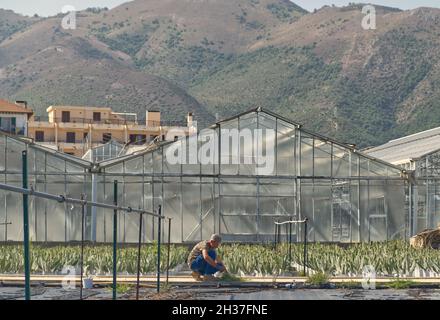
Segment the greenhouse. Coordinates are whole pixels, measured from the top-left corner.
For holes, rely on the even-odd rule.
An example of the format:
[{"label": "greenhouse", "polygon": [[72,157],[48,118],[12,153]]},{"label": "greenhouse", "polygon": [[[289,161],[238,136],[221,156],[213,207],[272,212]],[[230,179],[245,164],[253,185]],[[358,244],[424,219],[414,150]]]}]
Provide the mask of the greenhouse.
[{"label": "greenhouse", "polygon": [[[92,155],[88,161],[41,147],[29,141],[0,133],[0,182],[21,187],[22,179],[21,159],[23,149],[28,151],[29,184],[34,189],[52,194],[78,198],[83,194],[91,201],[113,204],[113,182],[118,181],[118,205],[155,212],[160,204],[165,216],[172,218],[171,242],[176,243],[194,242],[207,237],[212,233],[220,233],[226,241],[263,243],[273,241],[275,222],[309,219],[308,239],[313,242],[360,242],[407,238],[411,235],[410,180],[405,169],[368,156],[350,146],[308,131],[300,125],[266,110],[259,108],[219,122],[195,135],[172,142],[159,144],[155,149],[120,156],[120,148],[116,146],[115,151]],[[31,196],[29,202],[31,239],[35,242],[73,242],[81,239],[81,208]],[[0,211],[0,240],[5,241],[22,241],[22,195],[0,190],[0,200],[4,210]],[[112,242],[113,211],[89,206],[86,216],[86,238],[99,243]],[[119,243],[134,243],[138,241],[139,216],[120,213],[118,229]],[[157,220],[144,216],[142,242],[155,241]],[[303,225],[297,224],[293,229],[294,241],[302,241]],[[167,238],[169,232],[164,228],[162,235]],[[114,159],[110,154],[119,154]]]},{"label": "greenhouse", "polygon": [[436,128],[430,130],[393,140],[381,146],[365,150],[366,153],[373,156],[411,171],[410,206],[413,213],[414,211],[411,227],[412,233],[415,234],[427,229],[437,228],[440,223],[440,151],[439,147],[440,139],[440,128]]}]

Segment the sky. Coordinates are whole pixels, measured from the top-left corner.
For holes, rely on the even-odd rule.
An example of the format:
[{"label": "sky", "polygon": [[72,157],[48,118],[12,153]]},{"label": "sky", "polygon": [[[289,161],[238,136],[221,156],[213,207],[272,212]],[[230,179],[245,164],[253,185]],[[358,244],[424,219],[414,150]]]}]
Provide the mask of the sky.
[{"label": "sky", "polygon": [[[91,7],[105,7],[112,8],[128,1],[126,0],[41,0],[37,1],[21,0],[0,0],[0,8],[7,9],[11,9],[18,13],[26,15],[34,15],[35,13],[41,16],[45,16],[54,15],[61,12],[61,10],[64,6],[69,5],[73,6],[77,10],[82,10]],[[322,7],[324,5],[330,5],[334,4],[338,6],[346,5],[350,2],[367,2],[386,6],[397,7],[403,9],[411,9],[424,6],[440,8],[440,0],[367,0],[361,1],[347,0],[294,0],[295,3],[308,10],[313,12],[313,9]]]}]

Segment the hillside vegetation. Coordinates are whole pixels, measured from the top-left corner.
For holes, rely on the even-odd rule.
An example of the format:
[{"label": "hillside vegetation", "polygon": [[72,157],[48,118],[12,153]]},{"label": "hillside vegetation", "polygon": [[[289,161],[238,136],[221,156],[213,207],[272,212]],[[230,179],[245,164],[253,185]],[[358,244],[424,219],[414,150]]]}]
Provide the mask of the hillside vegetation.
[{"label": "hillside vegetation", "polygon": [[362,147],[380,143],[395,137],[438,126],[440,122],[440,74],[439,69],[440,37],[440,9],[424,8],[407,11],[377,6],[377,30],[362,30],[362,5],[351,5],[343,8],[328,7],[309,13],[288,0],[226,0],[222,1],[136,0],[112,9],[89,9],[77,14],[77,30],[62,30],[61,24],[62,15],[45,19],[25,17],[0,9],[0,96],[10,99],[28,100],[38,114],[42,114],[49,104],[84,104],[96,106],[109,106],[119,111],[137,112],[142,116],[147,108],[163,110],[165,120],[182,120],[186,112],[193,111],[202,126],[214,122],[215,116],[226,117],[256,106],[266,107],[321,133]]}]

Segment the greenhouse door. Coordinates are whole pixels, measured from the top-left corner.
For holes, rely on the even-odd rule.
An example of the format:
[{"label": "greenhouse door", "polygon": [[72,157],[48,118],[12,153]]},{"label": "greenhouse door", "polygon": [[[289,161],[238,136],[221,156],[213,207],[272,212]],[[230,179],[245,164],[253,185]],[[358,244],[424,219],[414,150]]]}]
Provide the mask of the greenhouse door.
[{"label": "greenhouse door", "polygon": [[313,222],[311,220],[310,231],[313,236],[313,241],[316,242],[331,242],[331,229],[332,231],[331,222],[331,198],[313,198]]},{"label": "greenhouse door", "polygon": [[434,228],[438,226],[440,222],[440,195],[438,194],[433,194],[431,197],[431,201],[429,222],[430,222],[428,227],[430,228]]},{"label": "greenhouse door", "polygon": [[371,199],[369,205],[370,208],[369,213],[369,226],[368,224],[369,232],[369,241],[383,241],[388,240],[388,225],[387,208],[386,204],[385,197],[380,197],[382,198]]},{"label": "greenhouse door", "polygon": [[351,242],[351,234],[350,230],[351,230],[350,208],[349,204],[339,202],[333,203],[332,212],[332,242]]},{"label": "greenhouse door", "polygon": [[332,242],[351,242],[351,211],[350,186],[349,181],[341,180],[334,180],[332,188],[332,213],[331,215],[332,219],[331,223],[332,227]]}]

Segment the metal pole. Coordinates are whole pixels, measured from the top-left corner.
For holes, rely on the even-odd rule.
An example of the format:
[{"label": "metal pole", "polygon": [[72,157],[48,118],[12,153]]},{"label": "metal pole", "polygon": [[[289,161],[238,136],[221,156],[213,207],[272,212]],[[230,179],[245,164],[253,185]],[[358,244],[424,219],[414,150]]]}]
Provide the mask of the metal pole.
[{"label": "metal pole", "polygon": [[167,261],[166,279],[166,283],[168,286],[169,281],[169,277],[170,259],[170,255],[171,237],[171,218],[168,218],[168,244]]},{"label": "metal pole", "polygon": [[[161,217],[159,217],[158,220],[158,238],[157,251],[158,249],[157,256],[157,293],[161,292],[160,291],[160,257],[161,251],[160,253],[161,245]],[[159,216],[161,216],[162,208],[160,204],[158,207],[158,212]]]},{"label": "metal pole", "polygon": [[307,266],[306,268],[307,262],[307,228],[308,219],[306,217],[304,224],[304,276],[306,276],[306,274]]},{"label": "metal pole", "polygon": [[[25,300],[31,300],[30,287],[30,265],[29,242],[29,228],[28,195],[23,194],[23,223],[24,245],[24,261],[25,283]],[[22,151],[22,180],[23,188],[26,189],[28,188],[28,181],[27,158],[27,151]]]},{"label": "metal pole", "polygon": [[140,218],[139,225],[139,229],[138,248],[137,267],[137,277],[136,296],[136,300],[139,300],[139,296],[140,280],[140,274],[141,254],[141,250],[142,232],[142,228],[143,216],[141,213],[139,216]]},{"label": "metal pole", "polygon": [[277,234],[277,244],[280,245],[281,243],[281,225],[276,226],[278,227]]},{"label": "metal pole", "polygon": [[[292,225],[290,222],[289,227],[289,263],[291,266],[292,258]],[[293,220],[292,218],[291,220]]]},{"label": "metal pole", "polygon": [[[91,210],[91,241],[95,243],[96,243],[97,222],[97,207],[92,205]],[[97,194],[98,194],[97,190],[97,186],[98,182],[97,175],[98,174],[94,173],[92,175],[92,188],[91,192],[92,202],[97,202]]]},{"label": "metal pole", "polygon": [[[117,300],[117,219],[118,210],[114,209],[113,224],[113,279],[112,296],[113,300]],[[114,206],[117,207],[118,201],[118,182],[116,179],[114,182]]]},{"label": "metal pole", "polygon": [[[83,298],[83,280],[84,260],[84,231],[85,211],[85,204],[82,204],[81,209],[81,247],[80,266],[81,271],[80,276],[80,300],[84,299]],[[82,193],[81,198],[81,200],[84,200],[84,196]]]}]

